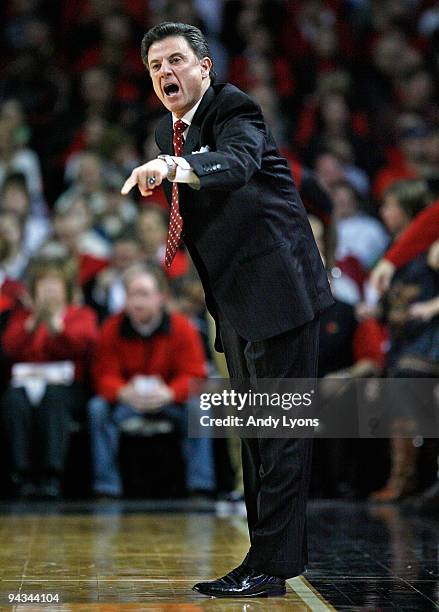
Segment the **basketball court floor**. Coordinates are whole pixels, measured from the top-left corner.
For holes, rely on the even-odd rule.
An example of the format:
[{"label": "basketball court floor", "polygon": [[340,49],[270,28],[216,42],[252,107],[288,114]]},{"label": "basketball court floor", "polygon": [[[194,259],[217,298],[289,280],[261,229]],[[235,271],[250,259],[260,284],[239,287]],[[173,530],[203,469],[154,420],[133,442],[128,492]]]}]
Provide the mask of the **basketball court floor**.
[{"label": "basketball court floor", "polygon": [[[163,502],[126,501],[102,503],[65,503],[0,504],[0,610],[72,610],[109,612],[119,610],[184,612],[207,611],[247,612],[258,611],[391,610],[424,611],[439,609],[439,521],[404,515],[392,506],[372,507],[360,503],[310,502],[309,514],[310,565],[306,576],[288,580],[288,595],[284,598],[227,600],[206,598],[190,590],[195,582],[220,576],[240,563],[248,547],[248,539],[244,514],[241,505],[195,501]],[[34,603],[24,602],[32,593]]]}]

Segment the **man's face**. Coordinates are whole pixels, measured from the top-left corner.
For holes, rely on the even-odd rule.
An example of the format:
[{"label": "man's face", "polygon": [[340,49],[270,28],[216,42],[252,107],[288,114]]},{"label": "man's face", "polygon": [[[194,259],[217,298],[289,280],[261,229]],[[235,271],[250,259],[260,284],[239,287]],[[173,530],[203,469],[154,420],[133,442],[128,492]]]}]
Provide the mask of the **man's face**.
[{"label": "man's face", "polygon": [[150,47],[148,53],[148,65],[153,84],[154,91],[166,108],[180,118],[196,104],[210,85],[209,71],[212,63],[209,57],[198,59],[191,47],[183,36],[170,36],[154,43]]},{"label": "man's face", "polygon": [[131,320],[134,325],[143,325],[147,324],[157,317],[161,311],[164,301],[164,297],[159,288],[156,280],[152,275],[145,273],[140,273],[131,279],[127,287],[126,295],[125,312]]}]

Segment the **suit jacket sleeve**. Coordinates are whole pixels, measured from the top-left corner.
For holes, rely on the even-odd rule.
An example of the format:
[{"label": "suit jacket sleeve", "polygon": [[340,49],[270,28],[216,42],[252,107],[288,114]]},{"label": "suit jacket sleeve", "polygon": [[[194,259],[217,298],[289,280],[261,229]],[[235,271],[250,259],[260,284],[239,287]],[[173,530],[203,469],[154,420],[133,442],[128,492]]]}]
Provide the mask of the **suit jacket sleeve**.
[{"label": "suit jacket sleeve", "polygon": [[266,136],[266,127],[261,112],[258,107],[253,101],[243,94],[234,104],[226,107],[219,107],[212,131],[215,140],[214,151],[203,153],[184,155],[183,157],[188,161],[200,180],[200,189],[231,190],[238,189],[248,183],[254,173],[261,169],[262,157]]}]

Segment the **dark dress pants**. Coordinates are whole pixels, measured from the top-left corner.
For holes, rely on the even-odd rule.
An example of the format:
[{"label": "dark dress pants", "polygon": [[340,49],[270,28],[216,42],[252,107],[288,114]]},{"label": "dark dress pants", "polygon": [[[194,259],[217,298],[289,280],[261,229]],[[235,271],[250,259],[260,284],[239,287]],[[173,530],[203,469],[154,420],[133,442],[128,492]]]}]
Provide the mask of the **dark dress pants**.
[{"label": "dark dress pants", "polygon": [[[301,574],[307,562],[306,520],[306,505],[310,481],[312,442],[310,438],[277,439],[273,438],[241,439],[245,502],[251,547],[244,562],[251,567],[269,574],[287,578]],[[221,338],[230,375],[235,380],[249,379],[251,383],[262,378],[315,378],[317,374],[319,328],[319,317],[300,327],[262,341],[248,342],[237,334],[225,317],[220,316]]]}]

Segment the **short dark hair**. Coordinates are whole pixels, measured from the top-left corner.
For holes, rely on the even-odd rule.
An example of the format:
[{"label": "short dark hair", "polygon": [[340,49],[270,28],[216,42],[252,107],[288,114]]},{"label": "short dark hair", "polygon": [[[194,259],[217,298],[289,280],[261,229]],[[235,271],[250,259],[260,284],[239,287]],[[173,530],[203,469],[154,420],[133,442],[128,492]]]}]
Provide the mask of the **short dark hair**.
[{"label": "short dark hair", "polygon": [[384,191],[384,198],[390,195],[396,198],[400,207],[410,219],[413,219],[417,214],[431,203],[434,198],[429,189],[427,182],[422,179],[402,179],[394,182]]},{"label": "short dark hair", "polygon": [[209,75],[212,83],[215,81],[216,73],[213,67],[213,60],[206,38],[200,29],[192,25],[176,22],[163,22],[151,28],[143,37],[141,47],[141,58],[148,70],[148,53],[151,45],[170,36],[180,36],[184,37],[196,56],[200,60],[204,57],[210,57],[212,64]]}]

